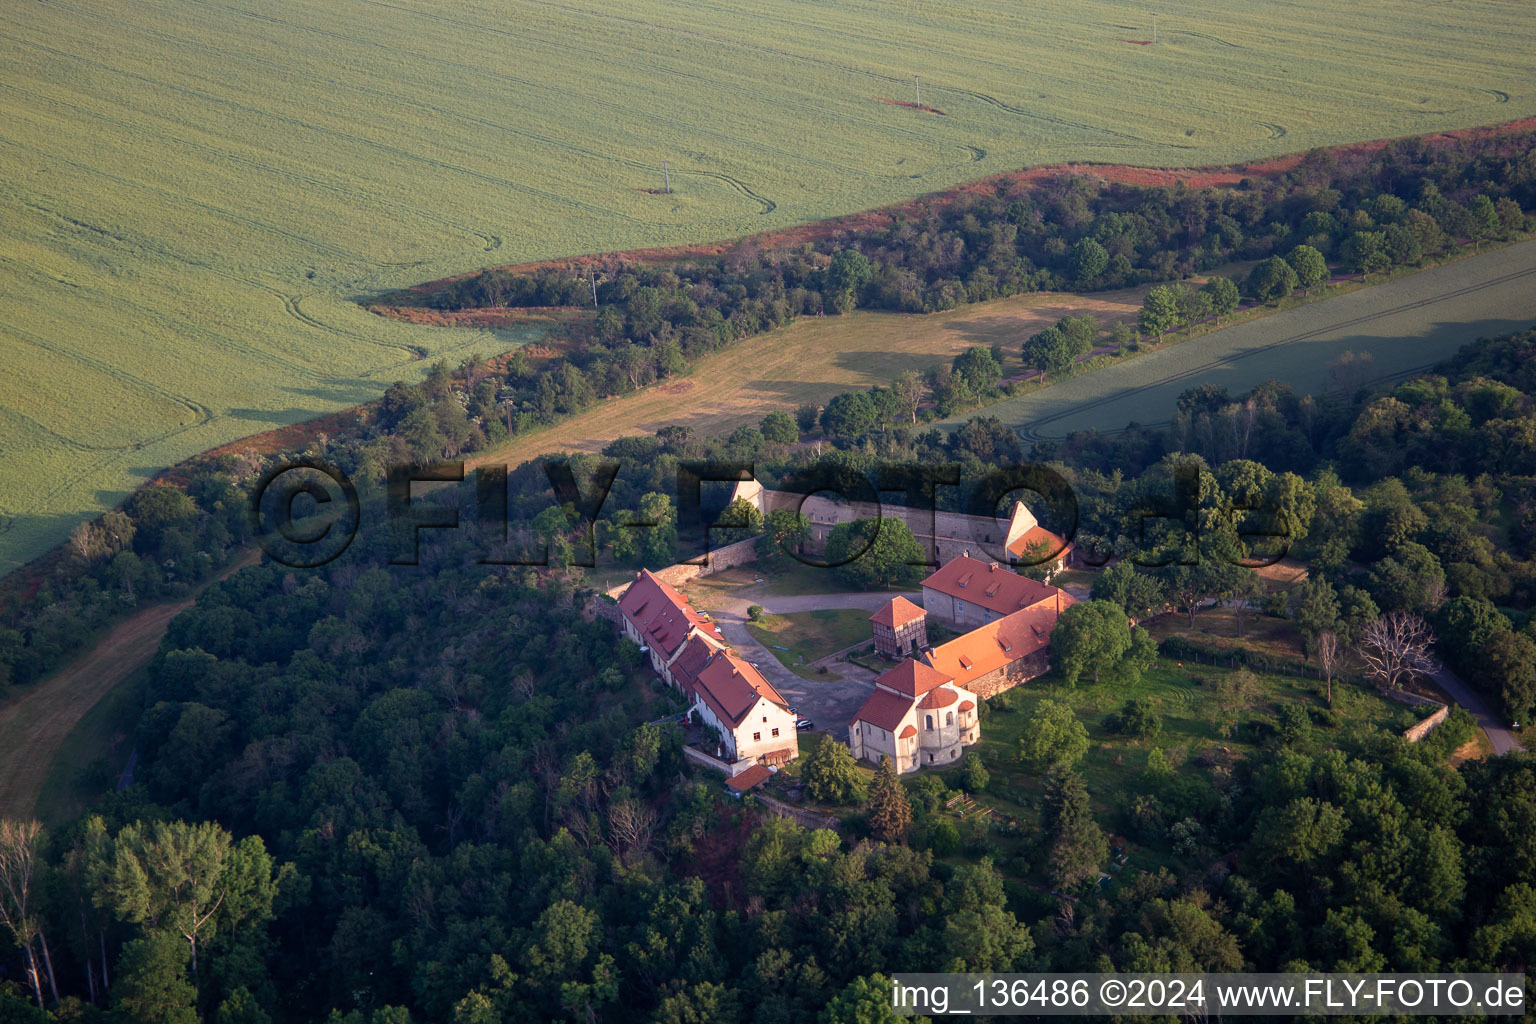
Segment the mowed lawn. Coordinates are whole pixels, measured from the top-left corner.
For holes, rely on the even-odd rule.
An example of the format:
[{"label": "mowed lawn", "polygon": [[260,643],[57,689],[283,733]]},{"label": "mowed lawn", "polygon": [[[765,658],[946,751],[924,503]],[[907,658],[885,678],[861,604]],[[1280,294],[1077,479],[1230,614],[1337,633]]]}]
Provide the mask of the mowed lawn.
[{"label": "mowed lawn", "polygon": [[[447,274],[546,257],[719,239],[883,205],[1022,166],[1071,160],[1191,166],[1262,157],[1333,143],[1486,124],[1536,114],[1536,18],[1507,0],[1428,5],[1408,0],[1256,6],[1231,0],[1172,0],[1159,6],[1159,45],[1145,46],[1151,18],[1108,0],[978,0],[966,5],[806,0],[578,0],[572,4],[346,0],[329,3],[54,0],[0,6],[0,372],[10,384],[0,395],[0,571],[40,552],[161,467],[219,443],[376,397],[391,380],[419,375],[432,359],[506,350],[524,338],[487,331],[438,331],[368,316],[355,300]],[[939,116],[880,101],[912,99],[912,75]],[[661,161],[671,161],[672,193],[659,196]]]},{"label": "mowed lawn", "polygon": [[868,640],[870,635],[869,612],[857,609],[821,609],[812,611],[762,615],[759,620],[745,623],[749,632],[789,669],[808,678],[826,678],[806,670],[805,666],[847,648]]}]

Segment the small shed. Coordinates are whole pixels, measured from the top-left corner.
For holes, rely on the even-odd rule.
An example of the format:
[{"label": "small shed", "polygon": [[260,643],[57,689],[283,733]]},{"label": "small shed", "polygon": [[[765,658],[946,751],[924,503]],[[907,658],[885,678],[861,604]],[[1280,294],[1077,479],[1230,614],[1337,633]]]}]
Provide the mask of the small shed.
[{"label": "small shed", "polygon": [[727,792],[731,795],[738,798],[765,782],[773,775],[772,769],[760,764],[755,764],[733,777],[727,780],[725,784]]}]

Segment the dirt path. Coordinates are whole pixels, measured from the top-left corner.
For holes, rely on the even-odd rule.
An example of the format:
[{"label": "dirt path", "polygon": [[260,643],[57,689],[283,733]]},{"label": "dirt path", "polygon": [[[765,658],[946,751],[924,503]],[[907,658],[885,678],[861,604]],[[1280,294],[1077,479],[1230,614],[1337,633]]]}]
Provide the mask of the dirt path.
[{"label": "dirt path", "polygon": [[[119,684],[152,659],[173,618],[193,604],[205,585],[183,600],[149,606],[121,621],[76,659],[41,682],[18,693],[0,705],[0,817],[32,816],[45,780],[64,741],[82,717]],[[259,551],[249,551],[215,579],[221,579],[259,560]]]}]

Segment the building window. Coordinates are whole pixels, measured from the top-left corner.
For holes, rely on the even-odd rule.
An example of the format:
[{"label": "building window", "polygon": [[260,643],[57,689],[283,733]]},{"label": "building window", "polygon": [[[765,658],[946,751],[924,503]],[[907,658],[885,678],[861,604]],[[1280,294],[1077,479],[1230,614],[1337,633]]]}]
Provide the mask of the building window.
[{"label": "building window", "polygon": [[954,716],[952,712],[946,714],[946,726],[954,726]]},{"label": "building window", "polygon": [[754,732],[753,737],[754,741],[760,741],[761,736],[760,732]]},{"label": "building window", "polygon": [[771,734],[774,737],[778,737],[780,734],[780,730],[777,728],[773,728]]},{"label": "building window", "polygon": [[931,731],[934,728],[933,723],[933,719],[931,715],[925,716],[926,724],[926,729]]},{"label": "building window", "polygon": [[762,720],[765,724],[768,720],[768,719],[766,715],[762,717]]}]

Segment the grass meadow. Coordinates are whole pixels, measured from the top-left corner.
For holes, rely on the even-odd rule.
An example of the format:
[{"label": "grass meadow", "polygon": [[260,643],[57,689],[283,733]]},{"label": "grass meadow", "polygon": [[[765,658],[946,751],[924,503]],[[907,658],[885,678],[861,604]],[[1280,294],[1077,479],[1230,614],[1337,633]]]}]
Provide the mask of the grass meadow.
[{"label": "grass meadow", "polygon": [[[910,0],[681,0],[523,3],[339,0],[335,3],[49,0],[0,8],[0,433],[0,572],[45,549],[161,467],[214,445],[365,400],[434,359],[511,348],[527,334],[435,330],[368,316],[354,300],[443,275],[544,257],[723,238],[889,203],[1028,164],[1072,160],[1183,166],[1261,157],[1329,143],[1474,126],[1536,114],[1536,20],[1504,0],[1435,5],[1396,0],[1268,6],[1195,0],[1159,4],[1159,45],[1144,46],[1151,18],[1111,2],[976,0],[958,5]],[[877,101],[912,99],[914,73],[933,114]],[[659,196],[661,160],[671,161],[673,193]]]},{"label": "grass meadow", "polygon": [[788,669],[798,675],[816,681],[828,679],[827,673],[815,673],[807,667],[817,661],[868,639],[870,633],[869,612],[857,609],[820,609],[811,611],[762,615],[758,621],[748,621],[744,627]]},{"label": "grass meadow", "polygon": [[[1271,378],[1289,382],[1298,394],[1321,393],[1334,387],[1329,366],[1346,351],[1371,354],[1370,379],[1353,380],[1351,386],[1388,381],[1425,370],[1452,356],[1463,344],[1536,325],[1536,241],[1525,241],[1317,301],[1302,304],[1099,369],[986,408],[1026,439],[1058,439],[1078,430],[1116,431],[1132,421],[1154,426],[1168,421],[1180,393],[1195,384],[1222,384],[1235,396]],[[940,423],[948,429],[963,425],[967,414]]]}]

